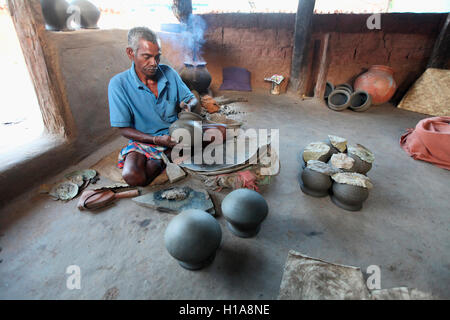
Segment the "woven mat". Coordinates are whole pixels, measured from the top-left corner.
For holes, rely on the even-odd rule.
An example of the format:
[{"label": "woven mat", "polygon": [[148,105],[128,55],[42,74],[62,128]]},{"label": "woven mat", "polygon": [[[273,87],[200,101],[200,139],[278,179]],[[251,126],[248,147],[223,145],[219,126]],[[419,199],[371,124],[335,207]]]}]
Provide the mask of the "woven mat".
[{"label": "woven mat", "polygon": [[450,70],[430,68],[428,68],[409,90],[398,106],[399,108],[424,114],[439,116],[450,116]]}]

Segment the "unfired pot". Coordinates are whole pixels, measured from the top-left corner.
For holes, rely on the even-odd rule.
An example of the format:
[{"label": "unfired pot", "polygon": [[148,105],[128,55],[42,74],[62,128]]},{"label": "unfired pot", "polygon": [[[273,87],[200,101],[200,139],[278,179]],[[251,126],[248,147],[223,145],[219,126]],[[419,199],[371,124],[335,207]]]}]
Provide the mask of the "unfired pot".
[{"label": "unfired pot", "polygon": [[394,94],[397,88],[397,85],[393,77],[394,72],[392,68],[387,66],[379,65],[374,65],[365,73],[359,76],[355,81],[354,86],[355,90],[363,90],[367,92],[371,95],[372,100],[372,104],[376,105],[384,103],[390,100]]}]

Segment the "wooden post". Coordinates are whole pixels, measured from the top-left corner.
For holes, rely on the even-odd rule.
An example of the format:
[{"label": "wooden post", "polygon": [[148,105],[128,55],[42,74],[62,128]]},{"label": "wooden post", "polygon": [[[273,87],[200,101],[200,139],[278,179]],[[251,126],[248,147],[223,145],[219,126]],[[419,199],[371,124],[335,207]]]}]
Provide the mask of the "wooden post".
[{"label": "wooden post", "polygon": [[30,75],[34,85],[46,130],[50,133],[63,135],[69,138],[74,132],[75,128],[74,124],[67,100],[57,57],[47,39],[46,34],[44,18],[39,0],[8,0],[8,6],[18,37]]},{"label": "wooden post", "polygon": [[297,93],[301,95],[304,93],[304,82],[302,78],[305,76],[301,74],[302,68],[306,62],[307,50],[312,30],[312,17],[314,12],[315,0],[299,0],[295,23],[294,43],[291,67],[289,91]]},{"label": "wooden post", "polygon": [[192,13],[192,0],[173,0],[172,10],[176,18],[182,23],[187,23],[189,17]]},{"label": "wooden post", "polygon": [[318,98],[323,100],[326,87],[326,85],[328,70],[330,64],[329,45],[330,34],[326,33],[323,37],[321,42],[320,53],[320,63],[319,70],[314,90],[314,97]]},{"label": "wooden post", "polygon": [[428,63],[427,68],[436,68],[445,69],[450,67],[448,64],[450,55],[450,12],[447,17],[443,27],[437,39],[430,59]]}]

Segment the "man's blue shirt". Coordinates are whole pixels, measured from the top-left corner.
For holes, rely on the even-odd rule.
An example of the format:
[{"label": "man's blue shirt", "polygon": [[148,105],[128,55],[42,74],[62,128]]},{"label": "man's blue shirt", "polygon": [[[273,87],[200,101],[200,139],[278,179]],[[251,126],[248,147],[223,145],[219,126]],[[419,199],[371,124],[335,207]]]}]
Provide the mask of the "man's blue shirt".
[{"label": "man's blue shirt", "polygon": [[150,90],[137,76],[133,63],[131,68],[113,77],[110,81],[108,89],[108,94],[110,113],[110,121],[112,127],[131,127],[142,132],[152,135],[165,135],[169,134],[168,128],[173,122],[177,120],[178,107],[182,100],[187,103],[194,96],[181,79],[177,72],[169,66],[162,64],[158,66],[159,78],[157,82],[158,94],[158,99]]}]

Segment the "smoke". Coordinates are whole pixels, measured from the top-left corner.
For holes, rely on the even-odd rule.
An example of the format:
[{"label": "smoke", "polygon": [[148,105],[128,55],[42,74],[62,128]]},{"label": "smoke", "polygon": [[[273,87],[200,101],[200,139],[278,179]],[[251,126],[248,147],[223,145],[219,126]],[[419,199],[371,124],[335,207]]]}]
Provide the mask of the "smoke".
[{"label": "smoke", "polygon": [[188,19],[186,24],[183,25],[182,38],[183,36],[184,46],[186,50],[185,55],[185,62],[196,64],[194,63],[204,62],[202,55],[202,47],[205,42],[204,33],[207,27],[206,23],[201,16],[191,14]]}]

